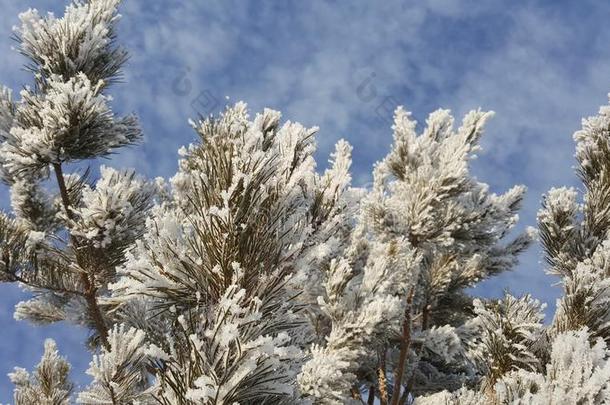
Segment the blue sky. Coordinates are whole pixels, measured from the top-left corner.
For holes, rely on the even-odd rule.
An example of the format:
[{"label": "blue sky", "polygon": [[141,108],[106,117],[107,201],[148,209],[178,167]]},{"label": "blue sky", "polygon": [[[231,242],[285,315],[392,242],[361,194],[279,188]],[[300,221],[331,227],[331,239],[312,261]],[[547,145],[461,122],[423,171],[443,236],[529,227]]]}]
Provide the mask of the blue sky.
[{"label": "blue sky", "polygon": [[[391,142],[390,111],[400,103],[421,122],[437,107],[450,108],[457,117],[478,106],[496,112],[482,142],[484,150],[473,164],[474,173],[496,192],[503,192],[514,184],[525,184],[529,190],[519,226],[533,225],[542,194],[552,186],[578,185],[572,170],[574,163],[572,134],[580,125],[581,117],[594,114],[607,100],[610,84],[610,27],[607,23],[610,3],[599,1],[517,1],[433,0],[413,2],[265,1],[234,1],[124,0],[118,38],[133,55],[125,71],[125,83],[113,88],[114,110],[120,113],[134,112],[140,115],[146,137],[145,144],[124,151],[107,164],[119,167],[133,167],[148,176],[169,176],[176,170],[177,148],[196,140],[187,123],[187,118],[219,111],[225,104],[240,100],[248,102],[253,113],[267,106],[283,111],[284,118],[320,127],[318,161],[322,168],[334,143],[342,137],[354,145],[354,176],[357,186],[368,183],[372,164],[384,156]],[[12,400],[10,384],[3,376],[16,365],[31,368],[39,358],[45,336],[53,337],[74,366],[78,384],[89,381],[82,374],[90,360],[83,347],[84,331],[63,325],[41,328],[12,320],[13,306],[24,297],[16,287],[0,285],[0,403]],[[63,5],[57,0],[0,0],[0,82],[17,90],[30,79],[20,68],[24,61],[11,48],[10,34],[20,12],[30,7],[62,13]],[[484,296],[498,296],[506,287],[515,294],[530,293],[553,306],[558,291],[550,286],[555,281],[545,275],[538,247],[526,253],[516,271],[485,283],[475,290]],[[1,190],[2,206],[8,206],[6,190]]]}]

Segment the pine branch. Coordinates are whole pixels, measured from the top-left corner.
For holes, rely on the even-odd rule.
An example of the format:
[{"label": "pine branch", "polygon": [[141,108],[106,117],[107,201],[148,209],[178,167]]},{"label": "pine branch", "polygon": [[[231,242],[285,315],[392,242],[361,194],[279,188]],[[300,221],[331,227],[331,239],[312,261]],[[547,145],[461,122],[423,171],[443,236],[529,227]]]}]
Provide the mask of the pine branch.
[{"label": "pine branch", "polygon": [[403,322],[403,328],[400,349],[399,360],[394,373],[395,377],[393,393],[391,405],[398,405],[401,393],[401,389],[404,370],[411,342],[411,314],[414,292],[414,288],[412,287],[407,298],[407,300]]},{"label": "pine branch", "polygon": [[85,297],[85,293],[81,291],[60,287],[58,287],[46,284],[42,285],[35,282],[22,277],[22,276],[15,274],[10,274],[11,281],[17,282],[34,289],[42,289],[47,290],[58,293],[63,293],[72,295]]},{"label": "pine branch", "polygon": [[36,367],[34,372],[30,373],[22,368],[15,368],[14,372],[9,374],[9,377],[15,386],[14,391],[14,395],[15,405],[69,405],[69,400],[73,389],[73,385],[69,380],[69,375],[71,367],[67,360],[59,355],[55,342],[51,339],[47,339],[44,344],[45,350],[40,362]]},{"label": "pine branch", "polygon": [[[432,306],[426,302],[422,311],[422,319],[421,332],[428,330],[431,316]],[[399,403],[401,405],[406,404],[413,386],[415,378],[415,374],[412,374],[407,383],[404,391],[401,396]],[[417,356],[418,359],[421,359],[425,347],[426,346],[422,344],[418,349]]]},{"label": "pine branch", "polygon": [[[106,350],[110,350],[110,346],[108,340],[108,328],[105,322],[97,301],[97,289],[93,275],[89,278],[90,272],[84,272],[80,275],[84,288],[84,296],[88,306],[89,312],[91,316],[102,344]],[[68,218],[72,220],[73,216],[71,210],[71,206],[61,164],[54,164],[53,166],[61,196],[63,207]],[[82,262],[79,243],[77,239],[70,233],[70,239],[73,245],[74,250],[77,262],[86,271],[86,266],[82,266]]]}]

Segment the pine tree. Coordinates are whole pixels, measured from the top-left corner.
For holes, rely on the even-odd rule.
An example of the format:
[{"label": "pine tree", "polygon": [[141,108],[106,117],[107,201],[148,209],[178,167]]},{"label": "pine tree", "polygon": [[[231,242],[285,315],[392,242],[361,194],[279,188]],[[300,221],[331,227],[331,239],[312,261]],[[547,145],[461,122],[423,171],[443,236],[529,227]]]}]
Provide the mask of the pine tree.
[{"label": "pine tree", "polygon": [[[115,44],[114,26],[117,20],[118,1],[74,2],[67,8],[63,17],[41,16],[34,9],[19,15],[22,23],[16,30],[19,51],[29,59],[28,69],[34,76],[34,86],[23,89],[18,100],[13,100],[9,90],[2,90],[2,125],[0,153],[2,164],[2,180],[11,187],[11,200],[14,216],[3,220],[5,237],[4,242],[3,279],[18,282],[32,292],[33,298],[18,305],[15,317],[41,323],[66,320],[87,326],[93,331],[92,344],[109,348],[107,333],[113,318],[103,306],[102,297],[108,294],[107,284],[114,279],[116,266],[125,261],[125,250],[143,233],[143,222],[155,194],[154,187],[129,172],[122,173],[111,169],[102,169],[101,178],[95,183],[91,182],[88,171],[64,174],[65,165],[108,155],[115,149],[138,141],[142,135],[134,116],[115,117],[108,104],[110,99],[105,94],[106,88],[120,77],[120,69],[126,58],[126,52]],[[48,191],[54,181],[57,192]],[[17,249],[13,245],[16,240],[22,241]]]},{"label": "pine tree", "polygon": [[487,185],[476,182],[468,173],[468,162],[477,150],[484,123],[491,114],[478,111],[469,112],[458,131],[453,130],[453,120],[448,111],[440,110],[430,115],[425,131],[419,137],[415,132],[416,123],[400,107],[395,113],[394,144],[388,156],[375,167],[373,188],[363,200],[357,226],[345,257],[331,264],[322,308],[332,322],[324,347],[313,346],[312,356],[299,377],[300,389],[324,403],[345,403],[350,396],[366,389],[371,403],[376,395],[382,403],[406,403],[409,394],[432,392],[452,386],[456,388],[475,376],[466,356],[465,343],[468,339],[468,321],[474,317],[473,300],[463,290],[479,281],[506,270],[515,264],[517,254],[530,245],[531,235],[526,233],[503,245],[503,239],[514,224],[524,188],[517,187],[500,196],[489,193]]},{"label": "pine tree", "polygon": [[609,295],[610,244],[606,238],[610,225],[610,107],[604,108],[576,134],[579,172],[587,191],[581,204],[574,189],[555,189],[548,193],[537,220],[550,271],[561,277],[565,292],[551,325],[543,324],[543,305],[529,296],[482,300],[468,294],[469,286],[511,269],[536,236],[530,229],[511,238],[525,190],[519,185],[498,196],[469,173],[469,162],[476,156],[485,123],[493,114],[476,110],[467,114],[457,129],[448,110],[431,113],[421,134],[409,113],[398,107],[394,117],[394,140],[388,155],[374,166],[372,189],[351,187],[351,145],[339,140],[326,171],[318,173],[314,158],[316,130],[282,119],[279,112],[267,109],[250,118],[246,104],[239,102],[219,115],[190,123],[200,140],[180,150],[179,171],[169,179],[146,180],[133,171],[101,166],[96,181],[87,162],[139,141],[142,136],[135,116],[118,117],[111,111],[107,88],[119,80],[128,53],[115,42],[119,0],[74,0],[60,19],[31,10],[20,16],[22,23],[14,33],[35,82],[15,99],[9,89],[0,90],[0,179],[10,187],[12,212],[0,214],[0,281],[17,283],[32,294],[30,299],[17,305],[14,317],[42,324],[68,320],[92,332],[88,344],[93,357],[87,372],[93,379],[87,387],[77,389],[68,381],[69,365],[50,340],[33,375],[20,368],[11,374],[16,404],[253,404],[415,404],[573,403],[600,404],[610,400]]},{"label": "pine tree", "polygon": [[[610,401],[610,279],[610,243],[608,239],[610,228],[610,106],[603,106],[596,116],[583,120],[583,128],[575,133],[577,170],[584,187],[584,194],[580,203],[576,189],[563,187],[551,189],[544,198],[538,217],[540,237],[548,265],[548,272],[560,278],[564,294],[558,301],[555,314],[550,325],[543,325],[538,303],[532,302],[517,311],[498,311],[496,303],[481,304],[473,323],[481,330],[469,352],[480,359],[478,367],[482,376],[482,383],[472,389],[463,388],[453,393],[446,391],[417,399],[416,404],[442,403],[453,404],[550,404],[559,403],[604,404]],[[507,297],[508,302],[518,302],[514,297]]]}]

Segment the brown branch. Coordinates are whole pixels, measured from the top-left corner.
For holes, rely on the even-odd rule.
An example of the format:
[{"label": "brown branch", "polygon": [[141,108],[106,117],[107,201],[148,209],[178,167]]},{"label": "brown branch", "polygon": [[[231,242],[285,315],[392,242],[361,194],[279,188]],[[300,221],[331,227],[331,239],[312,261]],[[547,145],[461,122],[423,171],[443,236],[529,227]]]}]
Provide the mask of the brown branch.
[{"label": "brown branch", "polygon": [[[89,313],[93,321],[103,347],[107,350],[111,349],[108,340],[108,329],[105,322],[97,301],[97,290],[93,276],[90,279],[88,273],[81,273],[80,275],[84,288],[84,295],[88,308]],[[74,218],[70,208],[71,204],[63,175],[61,164],[55,163],[53,166],[59,188],[64,210],[68,219],[73,220]],[[85,269],[80,258],[79,251],[79,244],[77,239],[70,233],[70,239],[74,249],[77,262],[80,268]]]},{"label": "brown branch", "polygon": [[431,307],[433,307],[428,303],[427,299],[426,302],[423,308],[422,315],[422,331],[427,330],[429,327],[431,311]]},{"label": "brown branch", "polygon": [[67,216],[70,220],[74,219],[71,209],[70,210],[71,203],[69,199],[68,191],[65,182],[63,174],[63,170],[61,164],[53,164],[54,171],[56,175],[58,186],[60,190],[60,196],[62,200],[63,206]]},{"label": "brown branch", "polygon": [[400,352],[398,364],[395,369],[394,375],[395,377],[394,386],[391,405],[398,405],[401,394],[401,388],[405,365],[411,341],[411,309],[414,293],[414,288],[412,287],[407,298],[407,300],[403,322],[403,327]]},{"label": "brown branch", "polygon": [[[399,404],[400,405],[406,405],[409,398],[409,394],[411,390],[410,385],[410,383],[409,383],[403,393],[400,399]],[[410,380],[411,383],[413,380],[413,376]]]},{"label": "brown branch", "polygon": [[[423,309],[422,314],[422,323],[421,330],[423,331],[429,329],[432,309],[432,305],[426,303]],[[402,405],[406,404],[409,394],[412,389],[414,382],[415,378],[415,374],[412,374],[407,383],[403,394],[398,405]],[[421,359],[424,348],[423,343],[418,349],[417,356],[418,361]]]},{"label": "brown branch", "polygon": [[375,401],[375,392],[376,390],[374,385],[372,385],[369,387],[369,391],[367,401],[367,405],[374,405]]},{"label": "brown branch", "polygon": [[386,374],[386,350],[385,348],[380,352],[378,371],[377,369],[377,374],[379,389],[380,405],[387,405],[388,403],[387,379]]}]

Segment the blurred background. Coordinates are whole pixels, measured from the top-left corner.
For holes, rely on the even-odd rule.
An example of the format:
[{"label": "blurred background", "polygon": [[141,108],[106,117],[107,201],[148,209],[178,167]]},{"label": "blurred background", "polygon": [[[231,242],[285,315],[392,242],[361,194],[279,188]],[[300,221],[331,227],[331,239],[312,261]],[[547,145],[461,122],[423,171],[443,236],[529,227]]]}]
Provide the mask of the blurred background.
[{"label": "blurred background", "polygon": [[[104,163],[115,167],[133,167],[148,177],[169,177],[177,170],[177,148],[197,140],[186,120],[221,111],[228,104],[241,100],[248,102],[252,115],[266,106],[282,111],[284,119],[319,127],[317,161],[322,171],[335,142],[344,137],[354,146],[354,185],[363,186],[370,182],[372,165],[386,154],[392,139],[391,126],[392,111],[401,104],[423,125],[428,114],[438,108],[451,108],[458,123],[465,112],[478,107],[496,112],[482,140],[483,151],[473,163],[473,173],[498,194],[517,184],[525,184],[529,189],[517,231],[534,224],[541,197],[551,186],[579,186],[574,171],[572,132],[580,127],[581,117],[595,114],[610,90],[610,26],[607,22],[610,3],[595,1],[503,1],[447,0],[366,2],[312,1],[308,2],[234,1],[124,0],[118,38],[131,52],[123,84],[111,88],[116,114],[138,113],[146,138],[144,144],[126,150]],[[45,337],[52,337],[73,365],[76,384],[85,385],[89,380],[84,373],[91,358],[82,345],[87,332],[65,324],[39,328],[13,319],[13,306],[26,296],[15,286],[0,284],[0,404],[12,400],[12,387],[6,375],[15,366],[30,368],[38,362]],[[525,253],[517,269],[474,288],[476,294],[496,298],[506,289],[518,295],[528,292],[548,304],[551,315],[559,290],[554,279],[546,275],[538,246]],[[16,91],[32,80],[21,68],[25,60],[13,50],[12,27],[19,23],[18,14],[32,7],[62,16],[64,4],[57,0],[0,0],[0,82]],[[9,209],[8,191],[0,187],[1,208]]]}]

